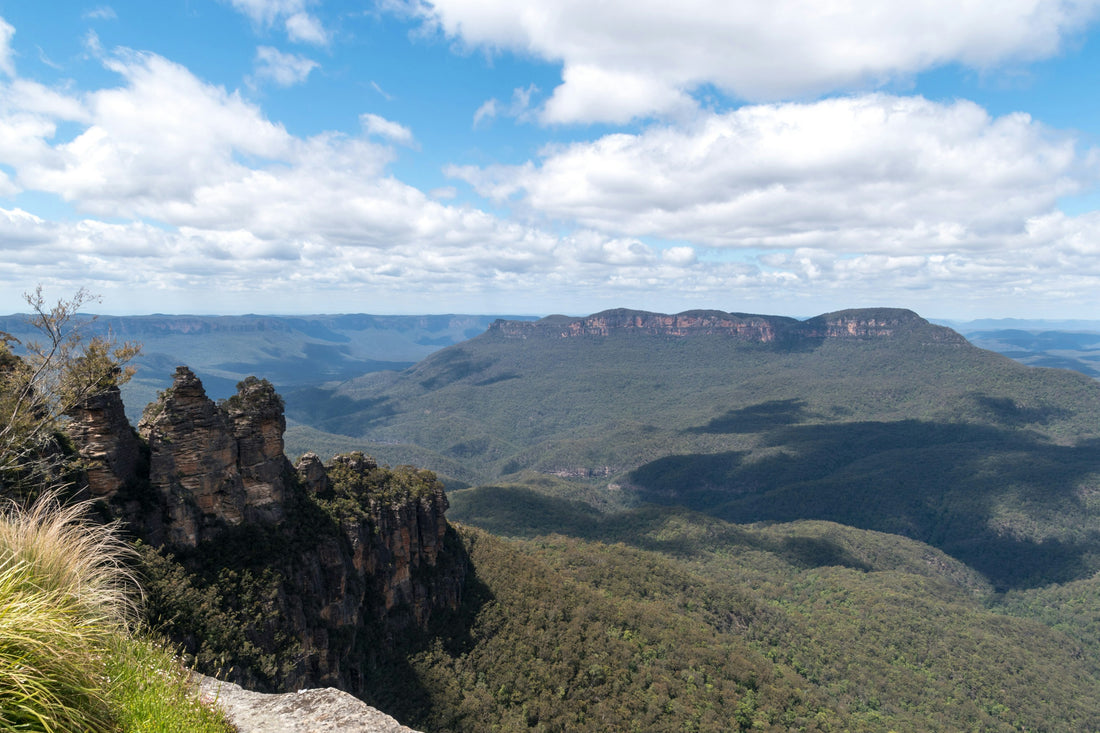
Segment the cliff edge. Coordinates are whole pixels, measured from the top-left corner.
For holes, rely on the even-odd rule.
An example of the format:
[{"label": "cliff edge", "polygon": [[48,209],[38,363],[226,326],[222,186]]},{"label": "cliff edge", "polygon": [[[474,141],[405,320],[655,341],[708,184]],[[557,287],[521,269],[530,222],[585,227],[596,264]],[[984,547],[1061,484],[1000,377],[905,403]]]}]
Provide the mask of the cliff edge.
[{"label": "cliff edge", "polygon": [[183,366],[177,368],[172,386],[147,408],[136,432],[126,424],[117,388],[74,409],[70,434],[86,468],[89,491],[145,545],[150,621],[184,647],[203,671],[268,692],[328,685],[360,695],[379,657],[400,638],[426,633],[435,615],[458,609],[468,568],[465,555],[445,517],[448,502],[435,474],[409,466],[385,467],[360,453],[337,456],[327,463],[308,453],[294,467],[285,456],[283,402],[268,381],[249,377],[238,385],[238,393],[219,405],[209,399],[194,372]]},{"label": "cliff edge", "polygon": [[489,327],[488,334],[508,339],[600,337],[627,334],[673,337],[723,336],[749,342],[776,344],[819,341],[830,339],[877,339],[916,335],[930,341],[941,343],[965,343],[965,338],[950,329],[932,324],[910,310],[894,308],[867,308],[846,310],[825,314],[803,321],[788,317],[724,312],[715,310],[691,310],[672,315],[625,309],[614,309],[582,317],[554,315],[533,322],[498,319]]}]

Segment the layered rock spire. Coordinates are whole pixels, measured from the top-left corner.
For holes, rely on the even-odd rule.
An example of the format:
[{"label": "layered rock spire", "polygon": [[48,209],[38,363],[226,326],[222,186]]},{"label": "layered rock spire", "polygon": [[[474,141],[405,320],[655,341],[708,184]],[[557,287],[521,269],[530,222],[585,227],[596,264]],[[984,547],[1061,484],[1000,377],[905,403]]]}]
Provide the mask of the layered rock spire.
[{"label": "layered rock spire", "polygon": [[[219,405],[208,398],[199,379],[189,368],[178,367],[172,385],[147,407],[136,432],[127,424],[117,388],[106,392],[75,410],[71,434],[87,468],[88,489],[147,542],[190,557],[200,572],[217,574],[219,567],[205,567],[201,558],[217,556],[218,544],[248,537],[266,564],[265,548],[294,546],[293,556],[271,556],[276,624],[297,649],[293,660],[283,660],[283,677],[264,682],[243,673],[239,681],[285,687],[326,684],[358,693],[363,661],[347,645],[369,629],[384,629],[383,638],[405,629],[426,628],[434,611],[458,606],[465,578],[465,557],[456,543],[448,543],[447,502],[442,485],[431,472],[406,466],[391,469],[358,452],[336,457],[326,465],[315,454],[306,453],[295,468],[284,455],[284,404],[269,382],[251,377],[238,384],[238,393]],[[274,638],[265,631],[249,642],[264,649]]]}]

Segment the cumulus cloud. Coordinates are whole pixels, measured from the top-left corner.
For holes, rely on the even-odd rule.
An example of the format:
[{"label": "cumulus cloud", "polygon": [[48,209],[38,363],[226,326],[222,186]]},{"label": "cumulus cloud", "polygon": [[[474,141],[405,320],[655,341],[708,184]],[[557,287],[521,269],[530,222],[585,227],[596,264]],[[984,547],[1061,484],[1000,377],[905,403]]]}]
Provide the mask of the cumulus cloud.
[{"label": "cumulus cloud", "polygon": [[[123,51],[105,61],[122,78],[122,85],[70,97],[29,84],[18,94],[0,94],[0,165],[9,166],[21,187],[60,196],[88,218],[75,223],[43,221],[14,209],[0,211],[0,240],[33,243],[4,260],[10,265],[0,277],[7,284],[57,280],[69,274],[90,286],[188,289],[201,277],[227,292],[254,287],[257,280],[331,292],[334,283],[351,289],[368,285],[404,292],[466,292],[483,286],[485,276],[501,287],[531,288],[544,271],[559,267],[559,238],[470,208],[449,206],[385,173],[392,151],[363,138],[327,133],[308,138],[293,137],[237,94],[200,81],[186,69],[154,54]],[[408,129],[376,115],[364,115],[364,132],[411,143]],[[80,128],[70,140],[53,139],[61,120]],[[109,217],[115,224],[95,220],[95,216]]]},{"label": "cumulus cloud", "polygon": [[916,3],[883,3],[878,0],[825,3],[815,0],[689,0],[680,4],[653,0],[612,0],[596,3],[579,0],[547,0],[535,6],[506,0],[410,0],[400,5],[430,26],[470,47],[486,47],[533,55],[563,65],[563,80],[541,113],[546,122],[622,121],[631,117],[675,113],[690,101],[685,97],[699,85],[710,84],[749,101],[770,101],[876,84],[954,62],[984,70],[1002,63],[1046,58],[1058,52],[1064,41],[1097,18],[1098,0],[1008,0],[993,4],[976,0],[932,0]]},{"label": "cumulus cloud", "polygon": [[118,77],[115,86],[89,91],[51,88],[20,78],[0,82],[0,188],[60,197],[75,214],[52,222],[0,201],[0,295],[20,293],[31,283],[79,283],[103,294],[112,305],[128,298],[131,310],[193,311],[197,292],[209,309],[286,311],[288,292],[300,298],[289,307],[308,310],[313,294],[328,308],[339,295],[358,310],[465,310],[490,299],[511,310],[517,302],[530,312],[583,312],[624,305],[662,310],[709,307],[807,315],[843,305],[900,304],[934,314],[946,300],[973,301],[977,313],[1027,297],[1028,308],[1093,306],[1100,269],[1100,215],[1067,216],[1056,211],[1055,200],[1089,182],[1095,163],[1071,138],[1019,114],[995,118],[971,103],[938,104],[921,99],[863,96],[809,104],[759,105],[702,117],[696,124],[670,125],[548,149],[537,160],[518,167],[454,169],[483,192],[530,215],[521,223],[451,199],[453,191],[422,192],[390,173],[394,142],[413,139],[411,131],[383,117],[364,115],[361,133],[294,136],[238,93],[207,83],[180,65],[149,52],[118,51],[103,60]]},{"label": "cumulus cloud", "polygon": [[283,53],[272,47],[266,46],[259,46],[257,50],[255,62],[256,68],[253,77],[254,81],[269,80],[282,87],[287,87],[304,82],[310,73],[320,65],[311,59],[299,55]]},{"label": "cumulus cloud", "polygon": [[20,192],[20,188],[13,183],[8,175],[2,170],[0,170],[0,197],[12,196]]},{"label": "cumulus cloud", "polygon": [[[203,83],[180,66],[155,55],[123,51],[105,63],[125,79],[125,86],[88,93],[76,98],[56,92],[50,94],[33,84],[19,99],[27,100],[23,109],[8,108],[0,120],[0,125],[20,130],[19,150],[7,151],[4,161],[17,169],[17,181],[25,188],[55,193],[85,211],[112,216],[160,216],[179,201],[189,201],[198,187],[244,174],[246,167],[236,159],[239,155],[267,161],[286,157],[298,143],[280,126],[267,121],[257,109],[237,94]],[[58,119],[81,123],[81,131],[70,139],[55,143],[53,136]]]},{"label": "cumulus cloud", "polygon": [[1096,151],[1079,152],[1072,137],[1049,129],[1020,113],[994,118],[973,102],[937,103],[921,98],[867,95],[811,103],[749,106],[724,114],[711,114],[685,126],[656,126],[637,134],[612,134],[593,141],[546,149],[541,160],[518,166],[452,167],[448,173],[471,183],[480,194],[553,220],[567,220],[610,233],[687,240],[715,247],[766,248],[821,247],[840,252],[916,250],[994,246],[1006,235],[1019,231],[1030,218],[1052,212],[1058,199],[1098,180]]},{"label": "cumulus cloud", "polygon": [[409,128],[398,123],[374,114],[367,113],[360,116],[361,123],[367,134],[384,138],[398,144],[409,146],[414,144],[414,136]]}]

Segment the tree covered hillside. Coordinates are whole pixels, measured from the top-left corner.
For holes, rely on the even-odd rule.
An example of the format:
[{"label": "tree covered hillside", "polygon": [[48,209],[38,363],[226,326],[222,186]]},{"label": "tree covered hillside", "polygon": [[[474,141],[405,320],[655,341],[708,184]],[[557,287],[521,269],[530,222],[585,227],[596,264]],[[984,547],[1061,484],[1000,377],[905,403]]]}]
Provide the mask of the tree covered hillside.
[{"label": "tree covered hillside", "polygon": [[[507,322],[474,339],[437,352],[406,372],[368,375],[331,390],[288,397],[291,417],[329,433],[328,441],[364,443],[383,460],[402,462],[413,458],[449,478],[451,488],[508,480],[605,508],[651,502],[684,505],[731,521],[825,519],[921,539],[973,565],[1003,589],[1085,577],[1100,569],[1093,498],[1100,482],[1100,384],[1068,371],[1029,368],[971,345],[951,330],[928,323],[907,310],[848,311],[805,321],[707,312],[673,317],[619,311],[586,319],[559,318],[511,326]],[[695,329],[670,325],[668,320],[690,315]]]},{"label": "tree covered hillside", "polygon": [[666,510],[623,515],[602,525],[606,541],[552,535],[506,540],[473,530],[463,532],[475,574],[462,619],[425,648],[409,648],[403,677],[379,676],[374,703],[425,730],[650,731],[824,731],[1091,730],[1100,724],[1097,666],[1071,636],[1035,621],[989,610],[984,582],[965,566],[922,544],[828,523],[799,523],[756,528],[731,525],[689,513]]}]

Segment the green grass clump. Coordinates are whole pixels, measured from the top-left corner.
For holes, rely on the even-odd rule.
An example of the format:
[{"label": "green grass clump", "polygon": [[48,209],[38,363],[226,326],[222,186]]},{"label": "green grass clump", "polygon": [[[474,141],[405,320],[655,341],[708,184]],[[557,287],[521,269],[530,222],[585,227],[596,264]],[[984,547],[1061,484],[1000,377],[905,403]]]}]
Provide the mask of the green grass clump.
[{"label": "green grass clump", "polygon": [[190,680],[190,675],[171,649],[156,640],[118,637],[106,659],[106,672],[110,681],[110,699],[117,729],[129,733],[172,733],[182,731],[190,733],[230,733],[234,730],[218,711],[201,703]]},{"label": "green grass clump", "polygon": [[92,525],[83,520],[85,505],[62,506],[54,495],[48,495],[26,510],[12,506],[0,520],[0,723],[4,728],[53,731],[82,730],[89,731],[112,730],[112,719],[104,683],[104,652],[112,635],[125,630],[133,611],[134,584],[122,565],[127,552],[110,527]]},{"label": "green grass clump", "polygon": [[[219,719],[212,711],[188,712],[197,705],[182,705],[190,690],[181,668],[151,643],[130,637],[140,590],[127,565],[134,553],[116,534],[114,526],[94,524],[86,518],[87,504],[63,505],[55,493],[47,493],[27,509],[13,505],[0,514],[0,730],[54,732],[232,730],[226,726],[212,727],[202,721]],[[142,712],[150,695],[162,698],[161,710],[150,716]],[[177,707],[181,714],[168,715],[166,709]]]}]

